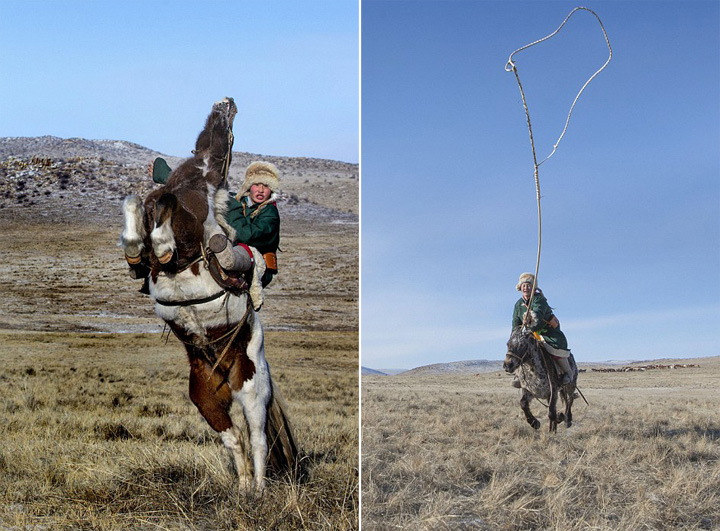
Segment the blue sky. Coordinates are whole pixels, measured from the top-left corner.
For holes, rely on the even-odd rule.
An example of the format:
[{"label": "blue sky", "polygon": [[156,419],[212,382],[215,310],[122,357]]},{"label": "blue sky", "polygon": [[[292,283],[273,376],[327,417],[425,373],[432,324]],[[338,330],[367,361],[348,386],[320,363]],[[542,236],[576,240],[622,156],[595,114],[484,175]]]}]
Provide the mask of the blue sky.
[{"label": "blue sky", "polygon": [[144,0],[0,0],[0,136],[49,136],[128,140],[170,155],[187,156],[213,102],[225,96],[234,96],[239,109],[234,128],[236,150],[268,155],[319,157],[358,163],[359,111],[359,12],[357,0],[194,1]]},{"label": "blue sky", "polygon": [[[567,133],[554,156],[540,167],[543,217],[543,242],[539,280],[579,361],[628,360],[718,355],[717,320],[720,313],[716,285],[720,267],[720,17],[719,1],[595,1],[582,4],[560,1],[429,1],[415,2],[364,0],[362,4],[362,236],[361,323],[362,365],[375,368],[410,368],[426,364],[471,359],[499,359],[504,356],[519,273],[534,270],[537,247],[537,219],[532,154],[520,93],[514,76],[503,69],[511,52],[554,31],[571,10],[580,4],[595,10],[604,23],[614,51],[613,61],[587,88],[576,107]],[[548,155],[561,131],[572,100],[584,81],[605,61],[608,51],[596,18],[579,11],[557,36],[514,57],[527,96],[539,159]]]}]

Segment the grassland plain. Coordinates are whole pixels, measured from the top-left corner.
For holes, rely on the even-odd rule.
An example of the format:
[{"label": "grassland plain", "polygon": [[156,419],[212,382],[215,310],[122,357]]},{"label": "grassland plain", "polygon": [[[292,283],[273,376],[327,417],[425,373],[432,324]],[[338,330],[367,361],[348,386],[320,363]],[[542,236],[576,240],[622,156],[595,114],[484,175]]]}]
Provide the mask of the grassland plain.
[{"label": "grassland plain", "polygon": [[540,431],[534,431],[525,421],[518,404],[519,396],[506,374],[494,372],[472,375],[362,376],[362,530],[398,529],[509,530],[551,529],[556,530],[631,530],[720,529],[720,357],[690,360],[701,368],[623,373],[582,372],[579,384],[590,405],[575,401],[573,427],[560,426],[556,434],[547,433],[546,409],[535,400],[532,411],[544,422]]},{"label": "grassland plain", "polygon": [[352,529],[357,527],[358,500],[357,332],[267,332],[268,361],[286,402],[303,458],[299,468],[291,476],[274,478],[261,499],[240,494],[229,454],[187,398],[188,368],[182,346],[172,336],[166,344],[159,334],[107,334],[1,331],[2,356],[0,413],[0,530],[119,529],[227,530],[264,529]]}]

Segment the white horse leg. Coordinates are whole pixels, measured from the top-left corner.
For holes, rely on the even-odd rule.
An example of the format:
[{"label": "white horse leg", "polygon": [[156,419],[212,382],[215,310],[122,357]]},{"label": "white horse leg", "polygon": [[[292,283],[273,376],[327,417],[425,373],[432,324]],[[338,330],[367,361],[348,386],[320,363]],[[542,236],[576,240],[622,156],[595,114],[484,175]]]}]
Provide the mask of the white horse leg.
[{"label": "white horse leg", "polygon": [[248,490],[252,484],[252,466],[247,456],[244,441],[244,435],[237,426],[233,425],[231,428],[219,434],[224,444],[231,452],[235,463],[236,469],[239,479],[239,485],[242,490]]},{"label": "white horse leg", "polygon": [[144,248],[144,243],[145,231],[143,223],[144,209],[141,199],[136,195],[130,195],[123,201],[124,225],[124,229],[120,237],[119,245],[122,246],[126,256],[132,259],[139,258]]},{"label": "white horse leg", "polygon": [[263,491],[265,484],[265,476],[268,448],[266,433],[267,409],[271,396],[272,390],[269,371],[264,356],[264,336],[261,324],[256,315],[251,312],[252,330],[250,341],[247,346],[247,355],[255,365],[256,372],[251,380],[244,382],[242,389],[238,392],[233,394],[235,399],[241,403],[249,430],[252,457],[254,467],[255,485],[258,492]]},{"label": "white horse leg", "polygon": [[247,422],[250,434],[250,441],[254,472],[255,489],[260,492],[264,489],[265,483],[266,464],[268,452],[267,439],[265,431],[267,411],[267,406],[256,393],[251,391],[241,393],[240,399]]}]

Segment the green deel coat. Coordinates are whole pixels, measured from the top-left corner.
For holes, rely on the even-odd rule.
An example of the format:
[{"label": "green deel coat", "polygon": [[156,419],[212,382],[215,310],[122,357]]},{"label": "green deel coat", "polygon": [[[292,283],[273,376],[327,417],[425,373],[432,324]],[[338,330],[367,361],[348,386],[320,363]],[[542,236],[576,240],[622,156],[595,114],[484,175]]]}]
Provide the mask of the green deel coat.
[{"label": "green deel coat", "polygon": [[[242,243],[254,247],[261,253],[277,252],[280,240],[280,219],[279,212],[273,198],[261,204],[252,204],[246,196],[239,198],[231,196],[228,201],[228,212],[225,219],[236,230],[236,238],[233,244]],[[153,167],[153,181],[160,184],[166,183],[172,170],[163,158],[156,158]],[[266,271],[262,281],[264,286],[268,284],[275,275],[276,271]]]},{"label": "green deel coat", "polygon": [[[548,344],[558,349],[568,350],[567,340],[563,332],[559,328],[553,328],[548,325],[548,321],[552,318],[553,313],[544,295],[540,293],[536,293],[532,300],[532,310],[537,317],[537,322],[527,328],[543,336]],[[527,311],[527,306],[522,296],[516,303],[514,307],[512,322],[512,329],[522,326],[524,317]]]}]

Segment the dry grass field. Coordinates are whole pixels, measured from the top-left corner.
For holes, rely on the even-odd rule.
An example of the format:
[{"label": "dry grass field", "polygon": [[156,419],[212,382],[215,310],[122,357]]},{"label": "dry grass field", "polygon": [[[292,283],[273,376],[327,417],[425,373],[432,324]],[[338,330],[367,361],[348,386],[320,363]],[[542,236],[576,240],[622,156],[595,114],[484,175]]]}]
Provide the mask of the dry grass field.
[{"label": "dry grass field", "polygon": [[297,529],[357,529],[358,500],[357,334],[353,332],[269,332],[266,338],[267,354],[273,375],[285,398],[302,456],[300,467],[289,477],[274,477],[261,500],[241,494],[229,454],[187,397],[188,367],[182,347],[172,336],[166,344],[159,334],[106,334],[1,331],[2,359],[0,386],[0,530],[123,529],[216,530]]},{"label": "dry grass field", "polygon": [[590,405],[578,399],[574,408],[575,424],[568,430],[562,424],[555,435],[547,434],[546,409],[535,400],[531,409],[544,422],[540,431],[533,431],[526,422],[518,405],[519,391],[510,387],[510,376],[495,372],[472,375],[366,376],[362,377],[362,529],[495,530],[635,530],[720,529],[720,357],[693,360],[700,368],[624,373],[581,372],[579,384]]}]

